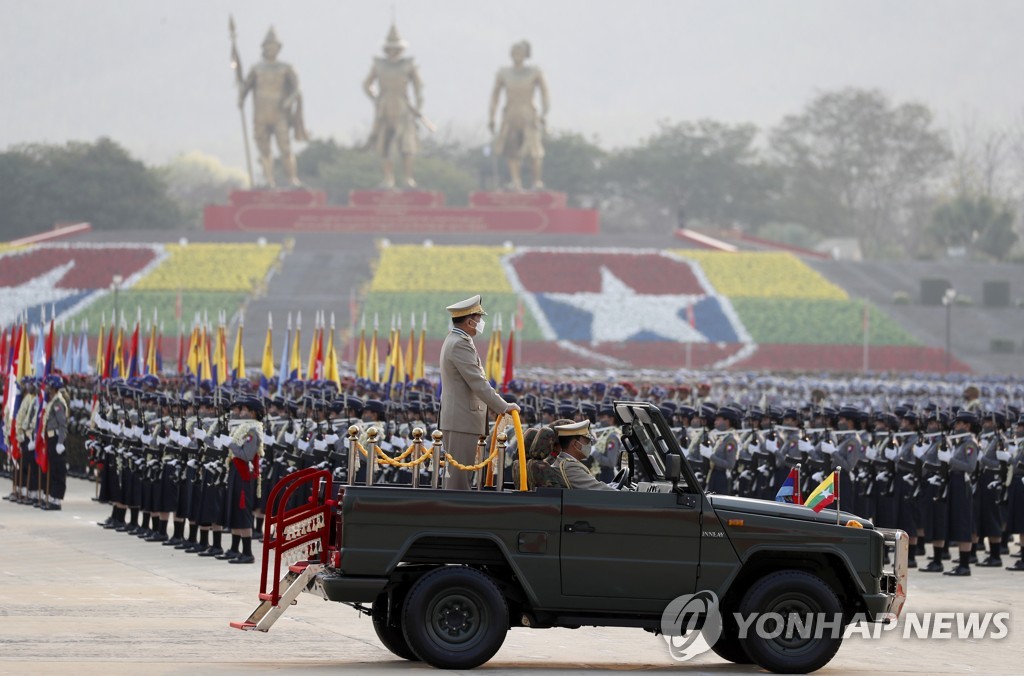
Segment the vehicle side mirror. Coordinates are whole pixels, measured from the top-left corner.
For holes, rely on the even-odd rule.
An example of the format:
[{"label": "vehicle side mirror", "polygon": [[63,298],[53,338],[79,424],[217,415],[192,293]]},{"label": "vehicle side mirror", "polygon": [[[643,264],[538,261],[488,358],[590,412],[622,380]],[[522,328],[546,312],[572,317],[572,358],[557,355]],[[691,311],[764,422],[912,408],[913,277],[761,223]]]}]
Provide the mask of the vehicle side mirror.
[{"label": "vehicle side mirror", "polygon": [[674,488],[677,486],[681,476],[682,470],[681,466],[682,458],[679,454],[673,453],[666,456],[666,467],[665,471],[667,480],[671,482]]}]

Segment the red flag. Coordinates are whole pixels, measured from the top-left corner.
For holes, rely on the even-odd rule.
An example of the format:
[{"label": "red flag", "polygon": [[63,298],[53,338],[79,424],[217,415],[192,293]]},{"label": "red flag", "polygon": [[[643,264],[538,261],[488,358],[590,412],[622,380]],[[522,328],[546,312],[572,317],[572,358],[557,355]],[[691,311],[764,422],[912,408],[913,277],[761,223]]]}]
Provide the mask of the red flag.
[{"label": "red flag", "polygon": [[113,370],[114,354],[114,350],[115,326],[112,324],[108,337],[105,353],[103,374],[101,374],[103,378],[110,378]]},{"label": "red flag", "polygon": [[[7,397],[14,396],[13,392],[17,387],[17,381],[23,367],[21,361],[23,351],[23,341],[25,340],[26,328],[22,325],[15,328],[12,338],[13,349],[7,376],[7,386],[5,392],[5,409],[8,401]],[[14,407],[9,431],[7,429],[8,445],[12,458],[17,461],[22,456],[18,442],[15,421],[19,401],[17,397],[9,403]]]},{"label": "red flag", "polygon": [[514,341],[515,331],[513,328],[509,333],[506,355],[505,367],[503,376],[502,387],[502,392],[507,392],[509,383],[514,377]]},{"label": "red flag", "polygon": [[139,323],[137,323],[130,340],[129,356],[126,361],[127,373],[128,378],[140,375],[138,367],[139,357],[139,343],[140,339],[139,334]]}]

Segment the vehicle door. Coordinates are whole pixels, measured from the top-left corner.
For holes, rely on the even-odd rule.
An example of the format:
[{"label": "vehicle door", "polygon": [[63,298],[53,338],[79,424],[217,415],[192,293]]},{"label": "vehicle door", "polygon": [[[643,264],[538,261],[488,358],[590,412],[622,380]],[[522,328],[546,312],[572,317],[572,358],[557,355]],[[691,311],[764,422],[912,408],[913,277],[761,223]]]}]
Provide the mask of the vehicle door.
[{"label": "vehicle door", "polygon": [[694,593],[700,557],[700,511],[702,502],[698,495],[658,492],[564,490],[563,495],[561,553],[560,562],[562,595],[570,596],[639,599],[672,599],[683,594]]}]

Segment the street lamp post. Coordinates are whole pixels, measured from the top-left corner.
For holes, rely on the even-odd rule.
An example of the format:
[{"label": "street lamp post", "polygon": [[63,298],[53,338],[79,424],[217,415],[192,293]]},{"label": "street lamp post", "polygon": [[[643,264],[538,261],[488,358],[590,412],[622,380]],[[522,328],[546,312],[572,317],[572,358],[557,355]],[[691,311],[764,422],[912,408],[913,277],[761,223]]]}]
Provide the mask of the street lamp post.
[{"label": "street lamp post", "polygon": [[951,369],[951,311],[957,295],[955,288],[948,288],[942,298],[942,302],[946,309],[945,344],[945,372],[949,373]]}]

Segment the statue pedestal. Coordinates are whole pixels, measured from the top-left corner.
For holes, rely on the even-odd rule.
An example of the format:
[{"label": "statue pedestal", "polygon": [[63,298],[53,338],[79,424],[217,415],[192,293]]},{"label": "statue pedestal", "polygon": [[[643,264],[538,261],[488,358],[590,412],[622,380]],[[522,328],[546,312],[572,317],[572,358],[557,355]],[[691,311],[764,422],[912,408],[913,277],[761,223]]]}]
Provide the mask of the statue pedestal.
[{"label": "statue pedestal", "polygon": [[445,206],[445,193],[434,191],[402,190],[352,190],[349,194],[349,205],[355,207],[397,207],[440,208]]},{"label": "statue pedestal", "polygon": [[469,197],[469,206],[474,207],[492,208],[496,207],[505,208],[518,208],[567,209],[567,193],[548,191],[531,191],[529,192],[472,192]]},{"label": "statue pedestal", "polygon": [[599,234],[599,214],[595,209],[567,209],[565,193],[544,192],[504,193],[472,193],[469,208],[446,207],[443,193],[430,191],[353,190],[347,206],[328,204],[324,192],[304,190],[263,191],[234,191],[230,197],[230,205],[208,205],[204,210],[204,228],[209,231],[379,233],[420,233],[424,235],[450,233],[562,234],[583,235]]},{"label": "statue pedestal", "polygon": [[229,198],[231,206],[242,207],[255,205],[270,206],[312,207],[323,206],[327,204],[327,195],[323,191],[300,189],[293,189],[289,190],[236,190],[231,192]]}]

